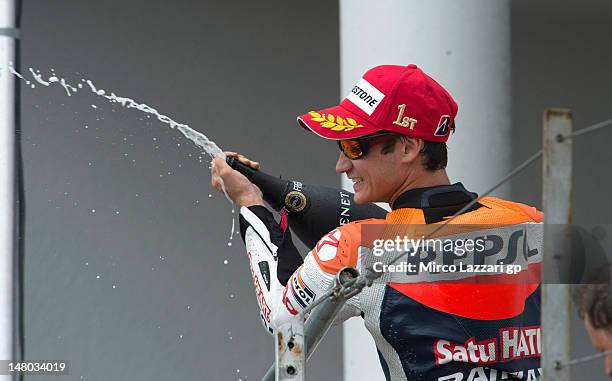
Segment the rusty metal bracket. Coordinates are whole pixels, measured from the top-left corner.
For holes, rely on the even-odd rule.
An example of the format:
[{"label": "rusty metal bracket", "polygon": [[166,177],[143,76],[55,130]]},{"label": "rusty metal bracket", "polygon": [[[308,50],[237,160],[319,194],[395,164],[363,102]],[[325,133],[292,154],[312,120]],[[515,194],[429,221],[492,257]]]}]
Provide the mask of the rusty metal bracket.
[{"label": "rusty metal bracket", "polygon": [[[268,381],[303,380],[305,363],[310,357],[331,326],[335,318],[348,299],[355,295],[352,286],[359,287],[360,283],[355,281],[360,277],[358,270],[351,267],[346,267],[337,272],[335,283],[330,288],[330,292],[322,296],[318,304],[311,311],[305,323],[303,314],[296,316],[296,321],[278,328],[282,336],[277,336],[277,354],[275,362],[261,380]],[[304,351],[300,352],[300,346],[293,350],[288,347],[291,337],[295,338],[294,344],[302,345],[305,350],[305,359],[302,363],[302,371],[297,374],[299,368],[291,364],[298,364],[298,355],[303,355]],[[299,344],[299,324],[304,325],[303,344]],[[289,378],[294,376],[300,376],[303,378]],[[296,371],[294,375],[287,374]]]},{"label": "rusty metal bracket", "polygon": [[305,360],[304,320],[300,319],[295,319],[279,327],[276,333],[276,347],[275,358],[277,381],[304,381]]}]

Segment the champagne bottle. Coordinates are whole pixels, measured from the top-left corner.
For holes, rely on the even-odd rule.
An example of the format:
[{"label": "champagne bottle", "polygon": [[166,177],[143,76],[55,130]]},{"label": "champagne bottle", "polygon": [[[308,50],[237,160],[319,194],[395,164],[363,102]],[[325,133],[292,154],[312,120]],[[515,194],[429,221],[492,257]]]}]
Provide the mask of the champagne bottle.
[{"label": "champagne bottle", "polygon": [[234,157],[227,157],[226,161],[234,169],[242,173],[262,191],[264,200],[274,209],[278,211],[282,209],[286,211],[288,223],[300,240],[309,248],[313,248],[319,239],[333,229],[348,222],[372,218],[385,218],[387,211],[374,204],[356,205],[353,200],[354,194],[344,190],[321,186],[307,185],[299,181],[277,178],[247,166]]}]

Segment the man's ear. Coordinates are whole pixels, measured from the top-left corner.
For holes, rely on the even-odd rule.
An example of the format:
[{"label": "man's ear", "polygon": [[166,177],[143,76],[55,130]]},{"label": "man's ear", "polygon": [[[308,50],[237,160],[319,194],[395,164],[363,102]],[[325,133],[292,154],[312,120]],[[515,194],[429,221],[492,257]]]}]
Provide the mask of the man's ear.
[{"label": "man's ear", "polygon": [[403,152],[402,158],[402,162],[407,163],[411,163],[415,161],[419,156],[424,146],[424,141],[421,139],[409,137],[403,137],[401,140],[401,145]]}]

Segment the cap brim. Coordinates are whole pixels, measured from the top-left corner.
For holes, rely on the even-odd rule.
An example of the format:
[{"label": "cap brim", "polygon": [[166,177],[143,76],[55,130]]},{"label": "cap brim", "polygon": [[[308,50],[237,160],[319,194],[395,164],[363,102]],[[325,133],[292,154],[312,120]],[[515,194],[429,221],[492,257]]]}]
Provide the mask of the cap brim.
[{"label": "cap brim", "polygon": [[335,106],[318,111],[312,111],[306,114],[299,116],[297,120],[301,127],[311,131],[320,136],[327,139],[340,140],[357,138],[375,133],[381,130],[362,118],[351,112],[341,106]]}]

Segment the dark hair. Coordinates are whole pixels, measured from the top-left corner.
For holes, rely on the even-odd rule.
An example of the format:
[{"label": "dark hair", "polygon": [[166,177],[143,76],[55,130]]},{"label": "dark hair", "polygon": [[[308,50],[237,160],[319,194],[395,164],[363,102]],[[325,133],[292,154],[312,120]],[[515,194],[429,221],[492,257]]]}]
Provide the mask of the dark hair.
[{"label": "dark hair", "polygon": [[581,319],[588,317],[590,324],[596,329],[602,329],[612,330],[612,291],[608,277],[609,277],[610,266],[605,266],[597,272],[596,278],[591,281],[599,284],[585,284],[580,286],[574,291],[573,298],[578,310],[578,313]]},{"label": "dark hair", "polygon": [[[430,171],[445,169],[448,161],[448,157],[447,146],[445,142],[438,142],[424,141],[424,145],[421,151],[424,156],[422,163],[425,168]],[[381,144],[381,154],[387,154],[393,152],[395,146],[396,140],[390,140]],[[397,134],[396,133],[398,139],[404,139],[408,136]]]},{"label": "dark hair", "polygon": [[438,142],[424,141],[424,145],[421,151],[425,157],[423,161],[424,166],[429,170],[432,171],[443,169],[445,169],[447,165],[448,157],[447,146],[445,142]]}]

